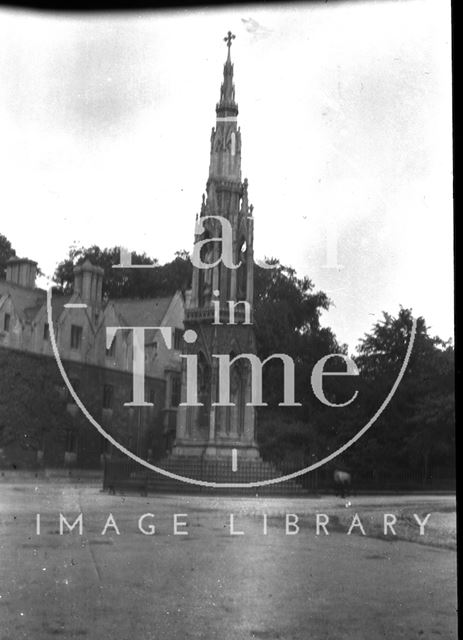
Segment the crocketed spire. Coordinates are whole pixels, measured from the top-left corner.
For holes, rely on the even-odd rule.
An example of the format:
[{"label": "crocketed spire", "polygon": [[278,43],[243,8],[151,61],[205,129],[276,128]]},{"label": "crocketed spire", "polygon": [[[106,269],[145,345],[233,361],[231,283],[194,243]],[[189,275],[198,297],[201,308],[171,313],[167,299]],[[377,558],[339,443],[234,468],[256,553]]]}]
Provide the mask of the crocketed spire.
[{"label": "crocketed spire", "polygon": [[224,39],[228,48],[228,53],[226,61],[224,65],[224,77],[220,92],[220,100],[216,107],[217,116],[223,117],[232,116],[236,116],[238,113],[238,107],[235,101],[235,90],[233,82],[233,67],[230,52],[232,40],[236,37],[229,31],[227,36]]}]

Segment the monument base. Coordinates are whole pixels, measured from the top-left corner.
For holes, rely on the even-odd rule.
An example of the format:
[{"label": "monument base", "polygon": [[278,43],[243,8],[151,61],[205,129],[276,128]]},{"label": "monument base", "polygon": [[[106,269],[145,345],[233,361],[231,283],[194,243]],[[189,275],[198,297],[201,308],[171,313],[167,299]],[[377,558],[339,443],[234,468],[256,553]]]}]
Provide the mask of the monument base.
[{"label": "monument base", "polygon": [[228,440],[224,443],[219,440],[213,441],[186,441],[176,440],[169,458],[182,457],[215,460],[227,460],[231,459],[233,450],[236,449],[238,460],[252,460],[256,461],[260,460],[260,455],[258,447],[256,443],[247,444],[237,441]]},{"label": "monument base", "polygon": [[[237,455],[235,465],[232,450],[239,448],[206,442],[202,443],[181,443],[177,441],[173,451],[169,456],[156,463],[157,467],[169,474],[156,473],[149,477],[148,487],[150,491],[205,492],[228,494],[261,495],[265,494],[296,495],[304,492],[298,479],[292,479],[281,482],[277,481],[283,474],[274,464],[261,460],[257,447],[247,446],[241,448]],[[258,487],[253,483],[259,483]]]}]

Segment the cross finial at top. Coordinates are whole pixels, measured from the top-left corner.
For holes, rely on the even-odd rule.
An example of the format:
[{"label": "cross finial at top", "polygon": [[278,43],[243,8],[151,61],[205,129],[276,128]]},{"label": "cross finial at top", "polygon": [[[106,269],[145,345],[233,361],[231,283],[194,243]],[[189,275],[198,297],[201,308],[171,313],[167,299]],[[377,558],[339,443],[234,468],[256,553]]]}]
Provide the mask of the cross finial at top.
[{"label": "cross finial at top", "polygon": [[232,40],[235,39],[236,36],[230,31],[228,31],[228,33],[224,40],[227,44],[227,46],[230,52],[230,48],[232,44]]}]

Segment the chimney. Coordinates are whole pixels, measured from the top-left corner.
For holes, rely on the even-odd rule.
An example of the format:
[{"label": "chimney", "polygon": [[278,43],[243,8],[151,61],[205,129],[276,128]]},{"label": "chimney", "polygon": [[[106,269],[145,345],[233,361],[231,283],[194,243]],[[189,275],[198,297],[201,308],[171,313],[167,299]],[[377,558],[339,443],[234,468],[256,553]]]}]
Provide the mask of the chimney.
[{"label": "chimney", "polygon": [[7,261],[6,268],[6,280],[14,284],[31,289],[35,288],[35,284],[37,272],[37,263],[27,258],[12,257]]},{"label": "chimney", "polygon": [[74,267],[74,293],[78,293],[84,302],[93,306],[100,306],[102,301],[102,289],[104,270],[100,267],[93,265],[87,258],[84,263],[81,265]]}]

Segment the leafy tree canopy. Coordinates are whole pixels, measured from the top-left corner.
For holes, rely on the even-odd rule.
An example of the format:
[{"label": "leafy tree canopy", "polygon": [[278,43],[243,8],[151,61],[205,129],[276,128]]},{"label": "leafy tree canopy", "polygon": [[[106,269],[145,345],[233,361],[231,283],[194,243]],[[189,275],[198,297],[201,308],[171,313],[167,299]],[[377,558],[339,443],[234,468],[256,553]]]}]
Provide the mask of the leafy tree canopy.
[{"label": "leafy tree canopy", "polygon": [[112,268],[120,263],[120,247],[102,248],[95,245],[90,247],[74,247],[70,249],[67,258],[58,264],[54,277],[60,289],[65,293],[71,292],[74,278],[73,271],[74,267],[81,264],[88,258],[93,264],[104,268],[103,294],[111,298],[131,297],[142,298],[166,295],[188,288],[191,277],[191,265],[186,251],[177,252],[174,260],[164,265],[159,265],[158,261],[144,254],[132,252],[132,265],[156,265],[156,268],[136,269],[124,269]]},{"label": "leafy tree canopy", "polygon": [[12,257],[16,255],[16,253],[12,246],[10,242],[4,235],[0,234],[0,279],[5,279],[6,275],[6,264],[8,260]]},{"label": "leafy tree canopy", "polygon": [[[427,475],[431,464],[453,466],[454,437],[454,350],[451,344],[431,335],[424,318],[418,317],[416,327],[416,335],[411,355],[405,374],[390,403],[370,432],[360,441],[356,453],[360,464],[371,467],[376,465],[384,468],[421,469],[424,479]],[[406,353],[412,329],[413,318],[411,309],[401,308],[396,318],[384,312],[382,321],[377,322],[359,344],[357,362],[361,375],[361,384],[359,398],[360,412],[365,420],[375,412],[389,392],[398,374]]]}]

